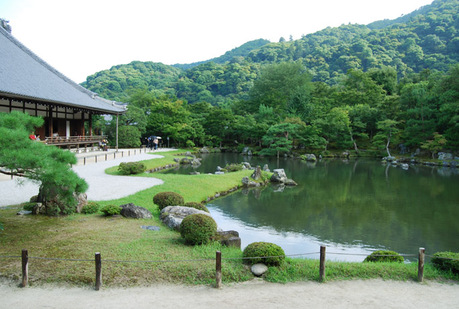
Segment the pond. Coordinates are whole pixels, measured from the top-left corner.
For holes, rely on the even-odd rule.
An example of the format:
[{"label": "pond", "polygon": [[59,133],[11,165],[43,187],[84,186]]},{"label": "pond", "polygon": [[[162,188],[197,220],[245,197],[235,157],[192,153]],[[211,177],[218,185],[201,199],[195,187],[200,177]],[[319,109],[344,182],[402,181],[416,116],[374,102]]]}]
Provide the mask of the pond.
[{"label": "pond", "polygon": [[228,196],[208,202],[207,207],[221,229],[239,231],[243,248],[254,241],[265,241],[275,243],[282,247],[287,255],[296,255],[300,257],[317,259],[320,246],[327,245],[327,259],[345,261],[361,261],[375,249],[386,249],[413,256],[405,259],[416,261],[419,247],[424,247],[428,255],[440,251],[459,251],[459,169],[429,167],[413,165],[407,170],[398,167],[382,165],[380,161],[364,159],[338,160],[322,160],[314,164],[298,160],[254,157],[223,153],[203,155],[202,165],[196,169],[184,167],[168,172],[177,173],[188,173],[194,170],[204,173],[214,173],[217,166],[223,167],[228,163],[250,162],[252,166],[268,164],[270,169],[283,168],[288,176],[299,184],[295,187],[287,187],[282,190],[271,184],[260,189],[240,190]]}]

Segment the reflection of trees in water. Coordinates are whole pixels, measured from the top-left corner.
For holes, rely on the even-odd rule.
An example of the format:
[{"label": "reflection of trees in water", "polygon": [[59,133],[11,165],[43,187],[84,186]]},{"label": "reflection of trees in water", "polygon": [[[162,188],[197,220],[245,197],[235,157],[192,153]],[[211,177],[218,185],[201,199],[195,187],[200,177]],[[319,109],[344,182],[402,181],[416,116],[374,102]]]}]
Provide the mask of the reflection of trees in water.
[{"label": "reflection of trees in water", "polygon": [[406,171],[399,168],[383,166],[378,162],[362,160],[345,163],[335,160],[320,162],[314,169],[296,160],[292,160],[284,166],[289,178],[294,179],[299,185],[295,187],[286,187],[283,192],[277,192],[270,186],[263,190],[250,190],[248,194],[235,194],[215,202],[225,212],[230,213],[252,226],[271,226],[279,232],[290,231],[312,235],[322,240],[346,244],[353,244],[357,241],[370,246],[383,246],[402,252],[411,252],[421,246],[429,247],[429,251],[435,250],[458,250],[459,229],[455,221],[459,214],[457,203],[459,196],[456,189],[458,178],[446,179],[428,169],[418,168]]}]

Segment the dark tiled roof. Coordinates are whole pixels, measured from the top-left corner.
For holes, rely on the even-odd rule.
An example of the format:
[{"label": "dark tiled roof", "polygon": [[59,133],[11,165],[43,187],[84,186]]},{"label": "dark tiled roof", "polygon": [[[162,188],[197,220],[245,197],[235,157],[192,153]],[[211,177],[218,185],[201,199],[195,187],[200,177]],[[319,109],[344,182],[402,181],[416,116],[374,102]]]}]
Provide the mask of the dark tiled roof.
[{"label": "dark tiled roof", "polygon": [[72,107],[87,109],[108,114],[124,113],[125,109],[111,101],[99,97],[94,93],[77,84],[56,70],[23,45],[4,29],[0,25],[0,93],[7,95],[34,100],[54,103]]}]

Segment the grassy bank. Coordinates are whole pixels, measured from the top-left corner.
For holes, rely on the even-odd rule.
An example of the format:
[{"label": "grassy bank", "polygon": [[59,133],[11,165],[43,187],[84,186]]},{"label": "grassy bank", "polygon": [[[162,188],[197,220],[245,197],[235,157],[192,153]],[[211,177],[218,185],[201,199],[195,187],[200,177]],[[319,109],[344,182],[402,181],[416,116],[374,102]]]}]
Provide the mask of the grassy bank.
[{"label": "grassy bank", "polygon": [[[238,249],[223,247],[216,243],[203,246],[186,246],[178,233],[170,230],[159,221],[157,208],[151,200],[156,193],[164,191],[174,191],[184,196],[185,201],[201,201],[220,192],[239,185],[242,177],[250,175],[251,171],[242,171],[223,175],[179,175],[155,173],[142,176],[161,178],[165,183],[127,197],[100,203],[118,205],[131,202],[149,209],[154,215],[153,219],[132,220],[121,217],[104,217],[99,214],[91,215],[75,215],[57,218],[42,216],[16,216],[19,206],[0,210],[0,220],[5,228],[0,234],[0,276],[20,281],[21,275],[21,249],[28,249],[30,258],[29,271],[31,284],[50,282],[63,282],[81,285],[91,285],[94,281],[94,252],[100,252],[102,257],[103,285],[108,286],[129,286],[163,282],[195,284],[213,284],[215,280],[215,251],[221,250],[223,258],[223,283],[247,281],[253,277],[248,267],[241,262],[242,252]],[[417,264],[407,264],[327,262],[326,280],[364,279],[377,278],[400,280],[417,280]],[[269,269],[264,279],[273,282],[282,282],[319,280],[319,260],[288,259],[281,267]],[[430,265],[426,265],[425,280],[451,280],[459,281],[458,277],[434,269]],[[165,158],[145,161],[148,169],[172,163],[175,154],[183,151],[172,153],[161,153]],[[160,231],[142,229],[141,226],[158,226]],[[35,257],[56,259],[73,259],[65,260],[36,259]],[[116,168],[112,168],[107,173],[116,174]]]}]

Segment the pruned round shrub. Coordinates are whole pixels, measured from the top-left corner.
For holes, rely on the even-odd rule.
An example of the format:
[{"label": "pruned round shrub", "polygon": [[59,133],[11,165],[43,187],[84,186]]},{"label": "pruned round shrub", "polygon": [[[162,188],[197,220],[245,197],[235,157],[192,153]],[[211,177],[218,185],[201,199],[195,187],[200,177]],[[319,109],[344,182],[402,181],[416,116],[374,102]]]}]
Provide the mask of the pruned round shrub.
[{"label": "pruned round shrub", "polygon": [[245,248],[243,252],[243,256],[249,264],[263,263],[269,266],[280,266],[285,259],[285,253],[283,249],[279,246],[275,244],[267,242],[255,242],[250,244]]},{"label": "pruned round shrub", "polygon": [[25,203],[23,206],[23,209],[29,211],[33,211],[34,208],[37,203],[35,202],[27,202],[29,203]]},{"label": "pruned round shrub", "polygon": [[459,253],[449,252],[438,252],[433,255],[433,257],[431,261],[434,266],[435,267],[441,270],[450,271],[456,274],[459,274]]},{"label": "pruned round shrub", "polygon": [[158,205],[160,211],[161,210],[167,206],[171,206],[184,205],[184,199],[180,194],[173,192],[161,192],[156,194],[153,198],[153,202],[157,205]]},{"label": "pruned round shrub", "polygon": [[404,262],[404,258],[398,253],[393,251],[387,250],[377,250],[373,252],[370,255],[365,258],[364,262],[398,262],[402,263]]},{"label": "pruned round shrub", "polygon": [[126,175],[137,174],[145,172],[146,168],[146,166],[141,162],[123,162],[119,164],[118,169],[119,173]]},{"label": "pruned round shrub", "polygon": [[103,206],[100,210],[105,216],[108,216],[119,215],[121,211],[121,207],[114,205],[105,205],[107,206]]},{"label": "pruned round shrub", "polygon": [[183,205],[189,207],[204,211],[210,213],[206,206],[201,203],[193,202],[188,202]]},{"label": "pruned round shrub", "polygon": [[100,207],[100,205],[98,203],[94,202],[89,202],[84,206],[83,207],[81,211],[84,214],[93,214],[98,212]]},{"label": "pruned round shrub", "polygon": [[201,214],[194,214],[186,217],[182,220],[180,227],[180,233],[187,243],[192,245],[205,244],[210,242],[212,238],[216,235],[217,231],[217,225],[213,218],[207,215]]}]

